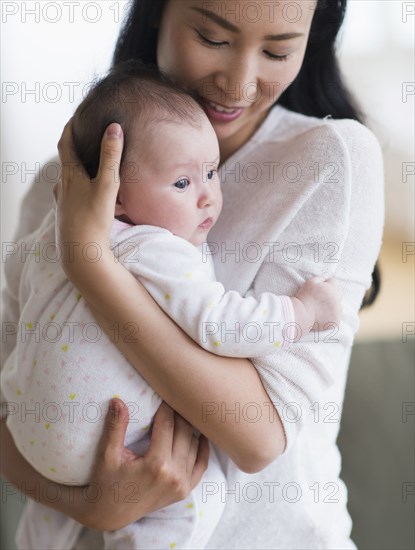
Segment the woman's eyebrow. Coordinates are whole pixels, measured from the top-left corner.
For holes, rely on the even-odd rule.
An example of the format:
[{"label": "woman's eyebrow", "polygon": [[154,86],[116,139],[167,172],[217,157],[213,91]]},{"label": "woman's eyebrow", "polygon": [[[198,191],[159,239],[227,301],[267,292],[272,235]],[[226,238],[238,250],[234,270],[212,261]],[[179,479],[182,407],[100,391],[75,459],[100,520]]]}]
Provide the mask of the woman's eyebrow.
[{"label": "woman's eyebrow", "polygon": [[[210,19],[226,30],[236,33],[240,33],[240,29],[233,24],[224,19],[215,13],[204,8],[195,7],[191,7],[190,9],[197,12]],[[269,40],[282,41],[300,37],[305,35],[302,33],[291,33],[284,33],[273,35],[266,35],[263,40]]]},{"label": "woman's eyebrow", "polygon": [[213,12],[206,9],[207,8],[192,7],[190,9],[197,12],[201,14],[205,17],[209,18],[216,23],[225,29],[239,34],[240,30],[236,26],[221,17]]}]

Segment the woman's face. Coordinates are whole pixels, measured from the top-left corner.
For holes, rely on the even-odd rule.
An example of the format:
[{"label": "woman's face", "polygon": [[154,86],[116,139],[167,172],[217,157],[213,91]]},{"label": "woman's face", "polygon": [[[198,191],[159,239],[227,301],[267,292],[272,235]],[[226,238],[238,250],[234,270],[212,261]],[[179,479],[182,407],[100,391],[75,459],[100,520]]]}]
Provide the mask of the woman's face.
[{"label": "woman's face", "polygon": [[215,130],[219,140],[222,162],[242,146],[256,130],[272,105],[297,75],[301,67],[316,4],[315,0],[296,2],[287,0],[275,1],[259,0],[253,1],[209,0],[167,0],[159,27],[157,58],[158,66],[187,88],[197,92],[201,103]]}]

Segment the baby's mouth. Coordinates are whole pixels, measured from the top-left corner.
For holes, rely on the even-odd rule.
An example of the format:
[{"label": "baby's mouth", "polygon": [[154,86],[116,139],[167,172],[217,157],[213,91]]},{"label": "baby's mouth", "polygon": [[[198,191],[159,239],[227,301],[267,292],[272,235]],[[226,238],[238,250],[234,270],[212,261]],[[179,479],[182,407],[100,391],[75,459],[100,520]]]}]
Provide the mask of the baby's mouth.
[{"label": "baby's mouth", "polygon": [[213,225],[213,221],[212,217],[209,217],[205,219],[198,227],[202,229],[211,229],[209,228]]}]

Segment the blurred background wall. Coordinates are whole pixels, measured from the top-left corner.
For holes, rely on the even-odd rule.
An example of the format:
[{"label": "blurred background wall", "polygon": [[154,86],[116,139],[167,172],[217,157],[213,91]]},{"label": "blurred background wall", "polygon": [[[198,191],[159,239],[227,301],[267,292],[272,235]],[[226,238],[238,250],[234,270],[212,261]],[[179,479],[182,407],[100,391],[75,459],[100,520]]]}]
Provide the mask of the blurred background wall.
[{"label": "blurred background wall", "polygon": [[[344,477],[350,489],[350,506],[355,525],[353,535],[360,548],[412,548],[414,544],[413,524],[414,476],[414,416],[402,414],[413,409],[413,345],[415,329],[414,266],[415,239],[414,226],[414,106],[415,98],[414,43],[415,2],[395,0],[350,0],[346,22],[339,48],[341,64],[347,80],[367,115],[367,124],[374,131],[382,146],[385,163],[386,220],[384,241],[379,262],[382,273],[382,289],[376,304],[361,314],[361,325],[352,359],[340,444],[344,455]],[[127,0],[87,1],[3,1],[1,5],[1,76],[2,80],[1,131],[2,184],[1,229],[3,242],[12,241],[21,199],[41,165],[56,154],[56,145],[64,125],[82,98],[85,85],[108,68],[120,24],[130,4]],[[2,493],[2,548],[11,548],[21,498]]]},{"label": "blurred background wall", "polygon": [[379,299],[373,307],[363,312],[361,316],[362,325],[357,339],[391,339],[400,338],[409,325],[402,324],[414,322],[414,236],[415,232],[414,165],[415,149],[414,130],[415,124],[414,95],[415,82],[414,43],[414,16],[409,15],[414,9],[414,2],[379,0],[352,0],[348,7],[348,14],[340,46],[340,56],[342,68],[350,88],[354,93],[367,117],[367,125],[373,130],[380,142],[384,154],[386,218],[384,242],[379,262],[383,275],[383,287]]}]

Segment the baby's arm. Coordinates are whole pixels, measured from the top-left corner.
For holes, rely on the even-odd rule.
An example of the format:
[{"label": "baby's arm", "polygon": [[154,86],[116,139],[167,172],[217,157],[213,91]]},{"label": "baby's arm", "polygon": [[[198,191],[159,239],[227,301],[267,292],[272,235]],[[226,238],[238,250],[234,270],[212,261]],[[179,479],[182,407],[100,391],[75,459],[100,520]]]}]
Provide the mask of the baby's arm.
[{"label": "baby's arm", "polygon": [[[257,298],[250,296],[245,298],[235,291],[226,292],[224,286],[216,280],[212,268],[203,254],[191,244],[163,229],[149,226],[127,228],[117,235],[120,241],[113,249],[129,270],[136,275],[164,311],[195,341],[203,348],[218,355],[233,357],[256,357],[273,353],[276,349],[285,347],[310,331],[314,323],[338,322],[340,302],[334,281],[328,282],[316,278],[309,281],[302,287],[296,298],[264,292]],[[136,252],[135,258],[131,253],[134,248]]]}]

